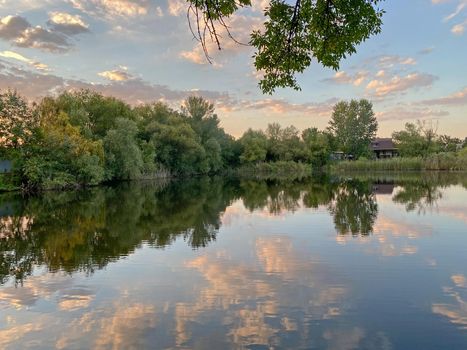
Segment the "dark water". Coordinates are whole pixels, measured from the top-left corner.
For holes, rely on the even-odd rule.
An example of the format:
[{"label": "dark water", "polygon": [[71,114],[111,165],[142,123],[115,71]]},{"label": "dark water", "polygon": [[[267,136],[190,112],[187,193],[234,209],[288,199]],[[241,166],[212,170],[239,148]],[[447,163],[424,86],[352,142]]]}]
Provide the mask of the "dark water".
[{"label": "dark water", "polygon": [[325,178],[299,181],[255,181],[215,178],[192,179],[165,184],[127,184],[112,188],[99,188],[77,192],[47,193],[39,197],[25,198],[12,194],[0,196],[0,349],[42,348],[47,349],[243,349],[467,349],[467,176],[459,174],[416,174],[392,177]]}]

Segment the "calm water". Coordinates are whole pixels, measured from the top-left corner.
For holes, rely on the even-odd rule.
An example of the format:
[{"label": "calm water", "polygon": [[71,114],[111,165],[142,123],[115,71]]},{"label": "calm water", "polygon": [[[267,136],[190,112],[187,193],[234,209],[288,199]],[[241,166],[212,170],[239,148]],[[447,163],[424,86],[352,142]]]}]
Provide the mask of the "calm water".
[{"label": "calm water", "polygon": [[83,349],[243,349],[467,349],[467,175],[402,175],[394,178],[326,178],[294,182],[254,181],[214,178],[193,179],[165,184],[126,184],[118,187],[76,192],[47,193],[40,197],[24,198],[12,194],[0,196],[0,349]]}]

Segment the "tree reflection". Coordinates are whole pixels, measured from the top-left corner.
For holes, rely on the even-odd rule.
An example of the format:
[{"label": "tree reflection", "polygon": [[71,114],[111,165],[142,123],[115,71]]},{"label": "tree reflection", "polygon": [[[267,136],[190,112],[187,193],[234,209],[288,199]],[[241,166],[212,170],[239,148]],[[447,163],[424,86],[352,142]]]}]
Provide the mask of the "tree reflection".
[{"label": "tree reflection", "polygon": [[399,192],[393,196],[393,202],[404,204],[407,211],[413,211],[417,210],[418,213],[424,213],[427,209],[431,208],[436,207],[437,203],[442,197],[442,192],[438,188],[438,186],[431,183],[425,182],[419,182],[415,183],[410,183],[403,186]]},{"label": "tree reflection", "polygon": [[[166,247],[181,238],[193,249],[204,247],[216,240],[223,213],[233,201],[240,199],[248,211],[265,210],[272,215],[295,211],[302,207],[309,208],[325,207],[333,217],[335,228],[338,234],[369,235],[372,231],[378,212],[375,191],[383,185],[396,184],[398,189],[392,198],[394,202],[405,204],[407,211],[433,206],[442,195],[436,182],[425,176],[423,182],[419,178],[397,179],[393,181],[368,178],[340,179],[325,177],[296,181],[268,181],[205,177],[189,180],[185,179],[174,181],[169,184],[151,183],[125,183],[115,187],[101,187],[82,191],[45,193],[40,196],[24,198],[18,195],[0,195],[0,283],[5,283],[10,277],[19,282],[32,273],[35,266],[46,266],[50,272],[63,271],[70,273],[77,271],[91,273],[122,257],[130,254],[143,244],[158,248]],[[441,181],[442,186],[449,185]]]},{"label": "tree reflection", "polygon": [[340,234],[345,234],[350,233],[353,235],[361,234],[366,236],[372,232],[375,221],[377,217],[378,209],[375,196],[369,183],[353,180],[341,183],[334,191],[334,198],[329,205],[329,209],[333,216],[336,229]]}]

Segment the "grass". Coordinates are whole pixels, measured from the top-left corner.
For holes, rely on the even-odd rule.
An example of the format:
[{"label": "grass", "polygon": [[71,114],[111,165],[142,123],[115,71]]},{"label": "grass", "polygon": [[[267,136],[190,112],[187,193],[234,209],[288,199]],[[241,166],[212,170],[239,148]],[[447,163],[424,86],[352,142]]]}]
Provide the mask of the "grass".
[{"label": "grass", "polygon": [[400,157],[388,159],[372,160],[361,159],[354,161],[344,161],[335,163],[331,165],[331,170],[336,172],[359,171],[467,171],[467,155],[452,153],[438,153],[423,158],[421,157]]},{"label": "grass", "polygon": [[19,188],[18,186],[14,185],[13,180],[12,182],[11,175],[9,174],[0,174],[0,192],[5,192],[18,190]]}]

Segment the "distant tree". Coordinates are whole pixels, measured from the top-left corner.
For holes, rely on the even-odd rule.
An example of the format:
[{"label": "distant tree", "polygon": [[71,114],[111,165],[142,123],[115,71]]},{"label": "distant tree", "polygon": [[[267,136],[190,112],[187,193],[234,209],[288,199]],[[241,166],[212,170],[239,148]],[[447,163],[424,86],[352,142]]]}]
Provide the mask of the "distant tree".
[{"label": "distant tree", "polygon": [[138,130],[135,122],[127,119],[120,118],[115,121],[115,128],[108,131],[104,139],[104,146],[106,162],[107,176],[108,179],[121,179],[125,180],[130,179],[134,179],[140,177],[144,165],[142,152],[137,142],[136,137]]},{"label": "distant tree", "polygon": [[438,139],[438,143],[439,143],[442,150],[446,152],[454,152],[461,148],[463,143],[460,139],[455,137],[451,137],[448,135],[440,135]]},{"label": "distant tree", "polygon": [[378,128],[378,124],[372,108],[372,103],[367,100],[363,99],[361,100],[351,100],[350,102],[342,101],[336,104],[334,107],[328,129],[335,138],[336,146],[343,152],[354,155],[357,158],[368,154],[371,140],[376,136],[376,132]]},{"label": "distant tree", "polygon": [[330,142],[331,135],[326,132],[320,131],[316,128],[307,128],[302,133],[302,137],[305,147],[307,159],[312,165],[316,167],[320,167],[324,165],[328,160],[330,155],[331,149],[331,140]]},{"label": "distant tree", "polygon": [[266,160],[268,141],[267,136],[261,131],[257,131],[249,129],[242,136],[239,141],[242,147],[242,152],[240,157],[241,163],[255,163],[260,162]]},{"label": "distant tree", "polygon": [[412,123],[405,123],[405,129],[401,131],[397,131],[392,134],[394,140],[398,148],[398,150],[401,156],[411,157],[424,156],[441,150],[440,144],[437,140],[436,130],[433,126],[423,122],[418,121],[416,124]]},{"label": "distant tree", "polygon": [[[300,89],[294,74],[301,73],[315,60],[326,67],[330,67],[337,70],[342,59],[356,52],[356,46],[381,31],[383,11],[377,7],[381,0],[296,0],[291,3],[284,0],[271,0],[266,2],[264,12],[265,18],[264,29],[252,31],[250,43],[256,50],[254,57],[254,63],[257,70],[265,73],[259,84],[263,92],[271,93],[278,87],[289,87]],[[222,37],[229,37],[235,41],[227,19],[241,8],[252,6],[251,0],[219,0],[213,1],[187,0],[189,7],[187,14],[193,34],[200,43],[209,62],[208,40],[212,40],[220,51]]]},{"label": "distant tree", "polygon": [[22,98],[17,92],[9,90],[3,93],[0,92],[0,146],[8,148],[17,148],[25,142],[27,138],[31,136],[34,128],[37,127],[38,121],[38,116],[28,105],[27,101]]},{"label": "distant tree", "polygon": [[273,123],[268,125],[265,133],[268,139],[268,145],[267,160],[272,161],[291,161],[289,160],[298,161],[302,161],[305,157],[305,153],[304,146],[300,138],[299,130],[295,126],[290,126],[283,128],[277,123]]}]

